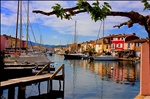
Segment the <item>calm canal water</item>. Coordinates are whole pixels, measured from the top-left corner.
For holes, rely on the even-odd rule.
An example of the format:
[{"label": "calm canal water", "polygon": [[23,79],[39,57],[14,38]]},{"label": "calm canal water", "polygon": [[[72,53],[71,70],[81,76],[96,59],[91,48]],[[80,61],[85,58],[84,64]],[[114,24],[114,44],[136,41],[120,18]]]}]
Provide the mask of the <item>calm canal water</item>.
[{"label": "calm canal water", "polygon": [[[54,65],[56,69],[63,64],[65,64],[65,84],[64,97],[61,98],[64,99],[134,99],[134,97],[138,94],[140,89],[140,85],[139,81],[140,81],[139,77],[140,73],[140,64],[138,63],[136,64],[129,61],[95,61],[91,62],[88,60],[64,60],[64,57],[60,55],[54,55],[52,56],[48,56],[49,59],[55,62]],[[28,86],[26,88],[26,98],[30,97],[31,96],[35,96],[39,94],[38,89],[38,85],[32,84],[34,85]],[[41,89],[41,93],[46,93],[47,91],[47,84],[46,82],[42,82],[40,87]],[[58,89],[59,83],[60,82],[56,81],[58,82],[54,82],[54,86],[53,89]],[[3,96],[5,98],[7,98],[6,93],[7,95],[7,91],[4,91]],[[111,67],[112,68],[114,69],[112,71]]]}]

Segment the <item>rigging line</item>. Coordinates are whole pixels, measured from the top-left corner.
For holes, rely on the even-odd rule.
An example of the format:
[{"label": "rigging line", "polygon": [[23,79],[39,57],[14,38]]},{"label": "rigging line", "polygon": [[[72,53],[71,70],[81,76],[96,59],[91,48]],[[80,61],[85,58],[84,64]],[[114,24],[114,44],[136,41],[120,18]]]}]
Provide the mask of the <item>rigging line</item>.
[{"label": "rigging line", "polygon": [[[30,43],[33,50],[33,47],[32,42],[31,42]],[[31,41],[30,37],[29,35],[28,37],[30,41]]]},{"label": "rigging line", "polygon": [[16,22],[17,20],[16,25],[16,33],[15,46],[15,54],[16,52],[17,42],[18,30],[18,25],[19,13],[19,0],[18,0],[17,13],[17,18]]},{"label": "rigging line", "polygon": [[[34,33],[30,20],[29,18],[29,24],[34,38],[35,43],[37,44],[37,43]],[[27,11],[25,6],[24,4],[24,8],[27,14]]]},{"label": "rigging line", "polygon": [[22,1],[20,1],[20,50],[21,52],[22,42],[21,44],[22,40]]},{"label": "rigging line", "polygon": [[[5,33],[9,34],[10,30],[12,30],[12,26],[10,25],[8,28],[7,33],[5,30]],[[12,19],[11,18],[11,20],[12,20]],[[14,33],[13,32],[13,34],[14,34]],[[11,34],[10,33],[10,35],[11,35]]]},{"label": "rigging line", "polygon": [[[38,29],[41,36],[41,33],[38,22],[36,16],[36,14],[33,14],[36,20]],[[33,7],[32,2],[31,4],[32,9]]]},{"label": "rigging line", "polygon": [[28,46],[28,34],[29,28],[28,30],[29,24],[29,0],[27,2],[27,25],[26,29],[27,27],[26,36],[26,53],[29,53],[27,52]]},{"label": "rigging line", "polygon": [[99,38],[100,32],[101,30],[102,22],[101,20],[100,25],[97,37],[96,43],[97,45],[97,41]]}]

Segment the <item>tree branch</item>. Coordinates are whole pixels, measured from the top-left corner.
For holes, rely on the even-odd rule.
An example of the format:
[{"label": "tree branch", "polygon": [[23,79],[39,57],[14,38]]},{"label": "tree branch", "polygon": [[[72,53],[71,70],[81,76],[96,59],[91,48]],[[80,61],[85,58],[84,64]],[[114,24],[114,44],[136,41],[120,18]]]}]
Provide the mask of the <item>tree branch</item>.
[{"label": "tree branch", "polygon": [[[133,26],[134,23],[138,23],[143,26],[144,26],[146,31],[148,32],[150,38],[150,15],[146,16],[144,16],[140,14],[137,12],[132,11],[128,12],[120,12],[110,11],[108,14],[106,11],[106,16],[119,16],[126,17],[130,18],[130,20],[126,22],[124,22],[119,25],[115,25],[114,27],[118,27],[119,28],[124,25],[128,25],[129,28]],[[80,6],[82,6],[82,8],[79,8],[79,6],[77,6],[70,8],[66,8],[64,9],[63,7],[63,11],[67,12],[65,13],[66,15],[66,19],[70,19],[71,16],[75,15],[80,13],[87,12],[91,14],[92,6],[87,2],[82,2]],[[55,15],[58,13],[55,11],[50,12],[46,12],[39,10],[33,10],[33,13],[39,14],[38,13],[49,16],[51,15]],[[95,20],[95,21],[103,19],[105,17],[105,13],[95,12],[95,15],[90,17],[94,18],[92,17],[98,18],[96,19]],[[106,7],[108,7],[107,5]],[[93,12],[92,13],[93,15]],[[62,19],[62,16],[61,17]]]}]

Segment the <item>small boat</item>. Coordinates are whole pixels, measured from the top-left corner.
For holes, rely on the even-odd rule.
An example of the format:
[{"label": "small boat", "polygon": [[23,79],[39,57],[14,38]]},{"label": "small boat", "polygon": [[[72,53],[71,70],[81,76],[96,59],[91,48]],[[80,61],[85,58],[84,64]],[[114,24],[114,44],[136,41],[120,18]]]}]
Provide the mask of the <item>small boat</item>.
[{"label": "small boat", "polygon": [[111,55],[102,55],[100,56],[96,56],[92,58],[96,61],[115,61],[119,60],[119,58]]},{"label": "small boat", "polygon": [[88,55],[87,55],[80,53],[75,53],[73,54],[64,54],[64,59],[88,59]]}]

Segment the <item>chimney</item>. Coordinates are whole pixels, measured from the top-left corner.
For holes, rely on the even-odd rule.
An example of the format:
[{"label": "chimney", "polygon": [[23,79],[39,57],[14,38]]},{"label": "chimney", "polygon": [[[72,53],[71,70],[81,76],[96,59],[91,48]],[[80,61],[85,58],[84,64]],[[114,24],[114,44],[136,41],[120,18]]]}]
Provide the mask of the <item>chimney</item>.
[{"label": "chimney", "polygon": [[133,35],[136,35],[136,33],[133,33]]}]

